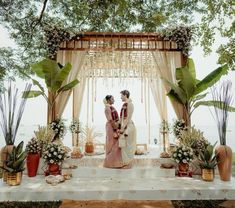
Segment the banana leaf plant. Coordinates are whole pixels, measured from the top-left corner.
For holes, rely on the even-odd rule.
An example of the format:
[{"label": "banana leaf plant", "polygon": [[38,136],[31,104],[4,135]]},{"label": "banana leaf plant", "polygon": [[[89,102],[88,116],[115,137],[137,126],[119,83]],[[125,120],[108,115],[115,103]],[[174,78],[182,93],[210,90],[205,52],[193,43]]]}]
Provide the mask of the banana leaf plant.
[{"label": "banana leaf plant", "polygon": [[[196,79],[196,72],[193,60],[194,59],[188,58],[186,65],[183,67],[176,69],[176,76],[177,84],[173,83],[170,81],[163,78],[164,82],[170,87],[170,91],[166,94],[171,100],[179,103],[183,106],[184,110],[184,119],[187,125],[187,126],[191,127],[191,116],[195,109],[201,105],[210,106],[215,103],[220,101],[202,101],[206,96],[208,92],[205,92],[208,88],[213,86],[223,75],[227,74],[228,70],[228,66],[224,65],[219,67],[210,73],[204,78],[201,80]],[[235,108],[231,107],[230,106],[229,111],[234,111],[235,113]],[[220,106],[220,105],[214,104]]]},{"label": "banana leaf plant", "polygon": [[8,154],[7,159],[4,163],[2,167],[1,165],[0,168],[1,168],[6,171],[11,173],[15,173],[24,171],[25,167],[25,161],[27,154],[25,150],[23,150],[23,147],[24,143],[22,140],[17,146],[16,148],[14,145],[12,152]]},{"label": "banana leaf plant", "polygon": [[[55,110],[55,105],[56,99],[58,95],[66,91],[70,90],[74,87],[80,82],[76,79],[66,84],[64,84],[64,82],[68,76],[70,72],[72,67],[70,63],[68,63],[63,66],[55,61],[50,59],[45,59],[41,61],[32,65],[31,67],[33,72],[40,78],[44,80],[45,84],[46,84],[47,90],[45,90],[41,84],[36,80],[30,77],[29,75],[25,74],[24,75],[28,77],[32,80],[33,84],[37,86],[40,89],[36,90],[30,90],[30,92],[25,91],[25,92],[22,97],[28,98],[32,98],[40,96],[44,97],[48,104],[48,113],[52,115]],[[54,114],[47,123],[49,123],[54,120],[56,119]]]}]

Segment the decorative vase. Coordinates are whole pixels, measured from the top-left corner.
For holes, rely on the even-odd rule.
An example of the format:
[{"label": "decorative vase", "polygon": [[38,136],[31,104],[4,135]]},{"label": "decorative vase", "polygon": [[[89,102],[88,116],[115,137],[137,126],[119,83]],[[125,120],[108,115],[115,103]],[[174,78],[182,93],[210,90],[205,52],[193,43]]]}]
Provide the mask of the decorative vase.
[{"label": "decorative vase", "polygon": [[38,165],[39,167],[40,154],[38,153],[29,153],[27,156],[26,160],[28,175],[29,177],[33,177],[37,175]]},{"label": "decorative vase", "polygon": [[60,165],[59,165],[56,163],[48,163],[48,174],[51,175],[60,175],[61,174]]},{"label": "decorative vase", "polygon": [[216,148],[218,167],[220,178],[223,181],[229,181],[231,180],[232,170],[232,150],[229,146],[225,145],[218,145]]},{"label": "decorative vase", "polygon": [[[10,154],[12,152],[14,145],[8,145],[4,146],[1,150],[0,159],[3,166],[4,168],[5,164],[6,160],[7,160],[8,154]],[[3,170],[2,173],[3,181],[6,182],[7,180],[7,172]]]},{"label": "decorative vase", "polygon": [[7,175],[7,181],[6,181],[8,185],[15,186],[20,184],[22,180],[22,172],[12,173],[8,172]]},{"label": "decorative vase", "polygon": [[178,164],[178,170],[182,172],[187,172],[189,169],[189,164],[188,163],[184,163],[182,162]]},{"label": "decorative vase", "polygon": [[1,161],[4,165],[4,163],[7,159],[8,154],[12,152],[14,145],[8,145],[4,146],[1,150]]},{"label": "decorative vase", "polygon": [[85,152],[90,154],[94,153],[94,146],[93,142],[86,142],[85,147]]},{"label": "decorative vase", "polygon": [[202,179],[205,181],[213,181],[214,179],[214,169],[202,169]]}]

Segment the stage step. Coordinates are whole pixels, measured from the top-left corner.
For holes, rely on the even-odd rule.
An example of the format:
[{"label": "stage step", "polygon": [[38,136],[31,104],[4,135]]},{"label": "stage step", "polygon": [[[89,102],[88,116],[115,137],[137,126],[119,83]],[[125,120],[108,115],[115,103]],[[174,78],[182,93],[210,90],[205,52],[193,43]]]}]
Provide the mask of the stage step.
[{"label": "stage step", "polygon": [[[103,157],[92,157],[86,156],[80,159],[72,159],[70,158],[64,162],[64,166],[68,165],[75,165],[79,167],[103,167],[104,159]],[[156,167],[160,167],[162,163],[171,163],[175,164],[173,160],[169,158],[150,158],[142,156],[143,157],[135,157],[132,164],[133,167],[151,167],[149,168]]]},{"label": "stage step", "polygon": [[[163,169],[159,167],[149,168],[143,167],[145,168],[136,167],[129,169],[114,169],[95,167],[79,167],[77,168],[72,170],[72,173],[73,177],[80,178],[121,178],[119,179],[128,178],[132,179],[141,178],[145,178],[152,179],[162,177],[166,178],[170,178],[175,177],[175,169]],[[69,171],[70,173],[72,169],[62,169],[62,172],[65,173]]]}]

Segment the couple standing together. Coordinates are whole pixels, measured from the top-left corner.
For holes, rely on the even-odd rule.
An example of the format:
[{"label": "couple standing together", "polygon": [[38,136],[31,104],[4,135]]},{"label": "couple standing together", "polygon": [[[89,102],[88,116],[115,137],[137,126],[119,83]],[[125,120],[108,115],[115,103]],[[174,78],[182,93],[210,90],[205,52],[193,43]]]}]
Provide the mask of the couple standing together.
[{"label": "couple standing together", "polygon": [[114,102],[114,97],[111,95],[107,95],[104,100],[105,108],[105,115],[107,119],[106,128],[106,156],[104,162],[104,167],[111,168],[131,168],[131,164],[133,160],[136,149],[136,129],[132,119],[134,108],[133,104],[130,98],[130,92],[127,90],[123,90],[121,93],[121,100],[125,103],[123,103],[119,117],[118,113],[114,107],[112,106]]}]

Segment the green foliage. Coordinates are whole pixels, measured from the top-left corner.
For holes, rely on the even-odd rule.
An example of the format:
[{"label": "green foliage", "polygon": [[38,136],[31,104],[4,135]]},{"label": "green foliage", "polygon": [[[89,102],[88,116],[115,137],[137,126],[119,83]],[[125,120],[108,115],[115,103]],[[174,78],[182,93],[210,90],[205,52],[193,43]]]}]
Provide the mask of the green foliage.
[{"label": "green foliage", "polygon": [[196,74],[194,64],[192,59],[188,58],[188,60],[186,66],[179,68],[176,69],[176,77],[177,83],[175,84],[169,81],[164,79],[164,80],[171,88],[171,89],[168,93],[169,98],[183,105],[187,115],[186,122],[187,120],[187,125],[191,126],[191,121],[190,119],[191,115],[196,108],[201,105],[205,104],[205,102],[199,102],[207,95],[205,94],[199,94],[205,92],[208,88],[214,85],[223,75],[227,74],[228,70],[228,69],[227,65],[224,65],[216,69],[210,73],[203,79],[201,81],[196,78]]},{"label": "green foliage", "polygon": [[[218,50],[220,64],[228,64],[229,68],[234,70],[234,32],[235,30],[233,0],[210,1],[204,0],[191,0],[187,1],[169,0],[154,1],[132,0],[87,0],[69,0],[65,1],[57,0],[44,1],[32,0],[17,0],[13,1],[2,1],[0,9],[0,24],[7,28],[11,37],[18,46],[14,51],[14,55],[9,56],[3,53],[3,58],[7,60],[7,64],[0,64],[0,69],[4,68],[5,75],[3,77],[9,76],[13,72],[19,75],[17,68],[19,66],[21,70],[27,73],[30,71],[30,64],[41,59],[43,57],[47,57],[50,52],[46,44],[49,37],[45,28],[52,28],[50,35],[57,34],[53,28],[60,28],[63,32],[80,33],[84,31],[115,32],[158,32],[165,28],[171,28],[177,25],[191,25],[195,23],[196,31],[196,36],[193,43],[200,44],[204,49],[205,53],[210,53],[212,46],[215,41],[215,38],[219,38],[223,37],[225,44],[221,44]],[[5,69],[12,65],[13,62],[15,66],[11,72]],[[59,46],[55,43],[54,49]],[[188,49],[191,45],[187,45],[186,48]],[[0,70],[0,81],[2,76]],[[171,37],[171,33],[166,36]],[[0,60],[2,55],[0,50]]]},{"label": "green foliage", "polygon": [[181,144],[192,148],[195,156],[198,156],[199,152],[204,152],[209,143],[207,139],[204,137],[203,132],[202,132],[198,129],[197,129],[193,126],[194,127],[187,128],[187,130],[180,131],[180,136],[179,136]]},{"label": "green foliage", "polygon": [[22,141],[15,147],[14,145],[12,152],[8,154],[7,159],[5,163],[1,168],[9,172],[13,173],[22,172],[25,168],[25,161],[27,154],[23,149],[23,146],[24,142]]},{"label": "green foliage", "polygon": [[[230,81],[224,81],[221,85],[220,87],[213,87],[212,90],[212,97],[214,105],[213,104],[215,114],[215,118],[214,116],[216,122],[219,135],[220,143],[220,145],[226,145],[226,141],[227,129],[228,122],[229,112],[231,108],[230,106],[233,102],[232,82]],[[233,113],[234,111],[235,107],[234,109],[233,107]]]},{"label": "green foliage", "polygon": [[[64,80],[65,81],[69,74],[71,70],[71,64],[67,63],[64,67],[60,64],[53,60],[47,59],[45,59],[32,65],[32,69],[38,77],[44,79],[44,81],[46,85],[49,92],[52,92],[56,94],[56,95],[52,101],[49,101],[49,99],[46,93],[44,88],[41,86],[37,80],[31,78],[33,82],[33,84],[37,86],[40,90],[35,90],[25,91],[23,95],[24,98],[31,98],[36,97],[41,95],[45,98],[51,108],[53,106],[58,95],[63,92],[71,89],[77,85],[78,84],[78,80],[76,79],[65,85],[63,85]],[[30,78],[28,75],[24,75],[27,76]]]},{"label": "green foliage", "polygon": [[200,151],[199,154],[198,158],[199,164],[199,166],[203,169],[214,169],[217,164],[216,155],[214,151],[214,148],[217,142],[213,145],[211,145],[209,144],[204,151],[205,152]]},{"label": "green foliage", "polygon": [[[10,82],[7,91],[6,91],[0,95],[0,118],[1,116],[0,124],[4,139],[5,139],[6,145],[12,145],[14,144],[19,125],[23,114],[25,105],[26,103],[26,99],[21,99],[21,101],[19,107],[17,103],[18,101],[18,88]],[[31,83],[30,85],[26,84],[25,89],[26,93],[25,94],[26,97],[31,88]]]}]

